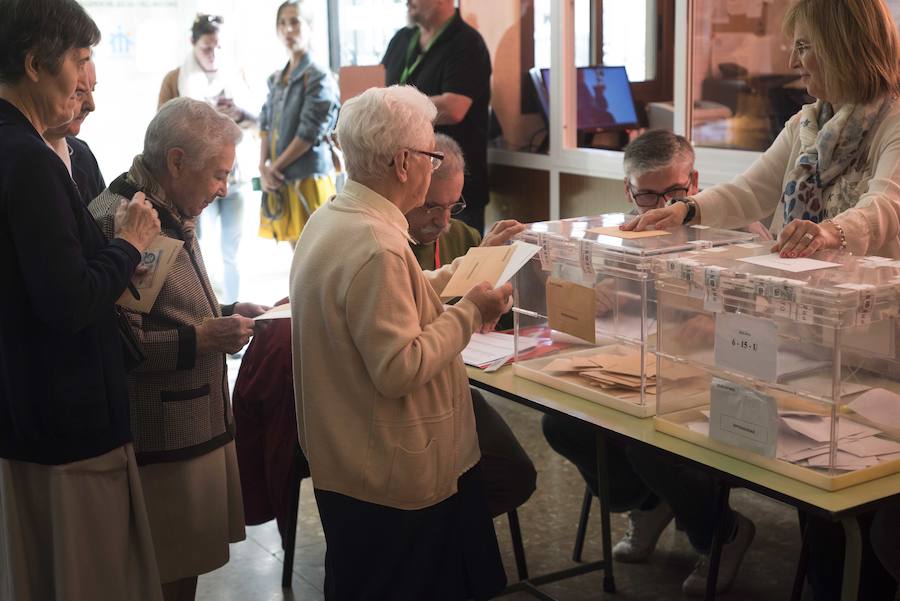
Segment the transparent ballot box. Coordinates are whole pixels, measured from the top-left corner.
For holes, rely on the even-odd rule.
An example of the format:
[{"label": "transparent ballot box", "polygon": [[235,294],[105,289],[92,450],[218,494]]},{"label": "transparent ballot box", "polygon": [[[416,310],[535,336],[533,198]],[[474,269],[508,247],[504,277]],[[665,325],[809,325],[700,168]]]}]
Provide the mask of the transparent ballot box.
[{"label": "transparent ballot box", "polygon": [[657,429],[827,490],[835,490],[900,470],[900,365],[898,361],[896,320],[900,287],[900,262],[878,257],[857,257],[830,251],[817,252],[811,259],[781,259],[765,245],[755,249],[745,246],[705,249],[655,259],[657,307]]},{"label": "transparent ballot box", "polygon": [[621,232],[617,229],[629,216],[620,213],[530,224],[517,238],[540,246],[541,250],[514,278],[514,313],[516,356],[514,371],[518,375],[642,418],[655,412],[656,360],[650,351],[656,330],[656,309],[652,265],[653,257],[699,248],[716,248],[726,244],[749,243],[755,238],[752,234],[699,227],[681,227],[660,232],[635,233]]}]

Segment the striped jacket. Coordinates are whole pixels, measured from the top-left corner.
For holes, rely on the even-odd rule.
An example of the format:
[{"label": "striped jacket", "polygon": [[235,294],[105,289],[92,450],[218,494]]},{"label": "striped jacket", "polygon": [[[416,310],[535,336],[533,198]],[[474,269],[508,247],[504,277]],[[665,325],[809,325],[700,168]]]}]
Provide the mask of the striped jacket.
[{"label": "striped jacket", "polygon": [[[128,384],[134,445],[139,464],[182,460],[203,455],[233,440],[233,420],[230,404],[224,353],[197,354],[195,327],[207,319],[220,317],[233,311],[233,305],[222,307],[217,300],[207,275],[196,237],[169,208],[143,189],[159,213],[163,235],[185,242],[167,276],[159,295],[149,315],[125,310],[146,360],[128,375]],[[123,175],[115,181],[89,205],[90,210],[108,239],[113,236],[115,208],[122,198],[130,198],[137,187]]]}]

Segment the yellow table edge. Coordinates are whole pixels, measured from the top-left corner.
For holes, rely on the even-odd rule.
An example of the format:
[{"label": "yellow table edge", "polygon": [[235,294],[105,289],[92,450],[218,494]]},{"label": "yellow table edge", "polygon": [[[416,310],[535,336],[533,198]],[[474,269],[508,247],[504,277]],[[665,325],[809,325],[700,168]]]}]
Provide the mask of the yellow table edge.
[{"label": "yellow table edge", "polygon": [[514,375],[512,367],[507,365],[492,374],[470,366],[466,367],[470,381],[475,386],[480,384],[558,411],[617,433],[697,462],[831,513],[838,514],[900,493],[900,473],[887,476],[835,491],[828,491],[655,430],[652,418],[639,418]]}]

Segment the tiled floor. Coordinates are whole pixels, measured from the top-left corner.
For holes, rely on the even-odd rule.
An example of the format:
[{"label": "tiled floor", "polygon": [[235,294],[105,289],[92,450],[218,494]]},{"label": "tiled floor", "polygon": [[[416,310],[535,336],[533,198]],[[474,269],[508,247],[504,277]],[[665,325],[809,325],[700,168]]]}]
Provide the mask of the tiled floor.
[{"label": "tiled floor", "polygon": [[[325,544],[311,486],[304,480],[301,495],[300,520],[294,566],[293,590],[289,591],[280,588],[283,553],[274,523],[248,528],[248,539],[232,546],[232,560],[221,569],[201,577],[197,599],[204,601],[229,601],[322,600]],[[553,452],[546,444],[540,430],[540,415],[535,411],[494,396],[489,400],[506,419],[538,468],[538,490],[519,510],[529,570],[534,575],[574,565],[570,559],[583,492],[583,482],[574,467]],[[785,599],[789,596],[799,549],[799,534],[795,512],[792,508],[746,491],[736,491],[732,496],[733,506],[753,520],[757,527],[756,538],[746,557],[733,590],[720,598],[730,601]],[[617,599],[623,601],[681,599],[680,584],[693,567],[695,557],[684,534],[670,526],[663,534],[656,552],[647,564],[637,565],[615,564],[615,575],[618,592],[613,596],[602,592],[602,574],[597,572],[545,586],[543,590],[561,600],[582,601],[598,599]],[[495,524],[510,582],[516,579],[507,522],[503,516]],[[583,558],[588,561],[600,558],[599,512],[594,511]],[[625,517],[613,515],[613,541],[621,536],[625,526]],[[533,598],[523,592],[503,597],[511,601],[524,601]]]}]

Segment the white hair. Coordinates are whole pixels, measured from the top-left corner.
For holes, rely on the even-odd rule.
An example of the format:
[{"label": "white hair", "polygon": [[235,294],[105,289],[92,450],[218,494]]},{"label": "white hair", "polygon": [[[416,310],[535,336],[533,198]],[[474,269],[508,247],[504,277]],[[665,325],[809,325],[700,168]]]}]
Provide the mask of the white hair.
[{"label": "white hair", "polygon": [[164,103],[148,126],[144,140],[143,161],[153,173],[164,173],[167,167],[166,157],[171,149],[178,148],[184,150],[186,162],[196,169],[203,166],[225,146],[229,144],[237,145],[242,137],[241,129],[228,117],[204,102],[185,97],[179,97]]},{"label": "white hair", "polygon": [[412,86],[395,86],[385,88],[371,88],[346,102],[341,109],[336,130],[338,142],[345,155],[348,177],[358,180],[384,177],[388,172],[392,158],[399,150],[406,148],[429,150],[434,134],[432,125],[438,111],[430,99]]}]

